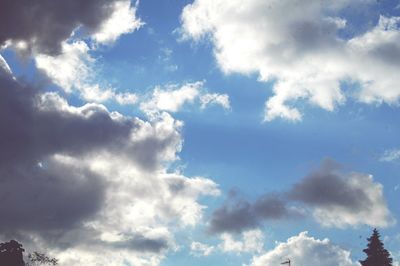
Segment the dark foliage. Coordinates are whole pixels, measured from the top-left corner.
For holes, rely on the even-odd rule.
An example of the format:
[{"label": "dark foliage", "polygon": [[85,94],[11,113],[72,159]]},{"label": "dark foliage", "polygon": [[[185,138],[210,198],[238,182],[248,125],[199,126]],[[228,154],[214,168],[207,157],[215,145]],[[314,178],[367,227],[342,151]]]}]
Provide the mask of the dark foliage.
[{"label": "dark foliage", "polygon": [[385,249],[383,244],[380,239],[380,235],[377,229],[374,229],[371,237],[367,239],[368,243],[367,248],[362,251],[367,254],[367,258],[365,260],[361,261],[360,262],[362,266],[392,266],[392,258],[390,257],[390,253]]},{"label": "dark foliage", "polygon": [[58,265],[58,260],[54,258],[51,258],[46,255],[42,253],[37,252],[33,252],[28,255],[28,257],[32,265],[42,265],[40,264],[47,265]]},{"label": "dark foliage", "polygon": [[4,243],[0,243],[0,266],[24,266],[47,265],[58,265],[58,260],[54,258],[51,258],[46,255],[42,253],[36,252],[30,253],[28,256],[29,262],[25,264],[23,257],[23,252],[26,251],[22,248],[22,244],[19,244],[16,240],[12,240]]},{"label": "dark foliage", "polygon": [[21,244],[14,240],[12,240],[4,243],[0,243],[0,265],[9,266],[24,266],[25,264],[23,258],[23,253],[25,250],[23,249]]}]

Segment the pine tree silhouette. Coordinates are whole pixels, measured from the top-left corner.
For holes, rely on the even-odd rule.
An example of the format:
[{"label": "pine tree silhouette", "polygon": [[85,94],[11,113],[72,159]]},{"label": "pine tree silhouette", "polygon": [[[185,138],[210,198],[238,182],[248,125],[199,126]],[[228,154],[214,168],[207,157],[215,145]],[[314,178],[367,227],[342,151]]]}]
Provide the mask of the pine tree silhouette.
[{"label": "pine tree silhouette", "polygon": [[362,251],[367,254],[367,258],[365,260],[361,261],[360,262],[362,266],[392,266],[392,258],[390,257],[390,253],[385,249],[383,244],[380,239],[380,235],[376,227],[373,231],[373,233],[370,238],[367,238],[368,241],[367,248]]}]

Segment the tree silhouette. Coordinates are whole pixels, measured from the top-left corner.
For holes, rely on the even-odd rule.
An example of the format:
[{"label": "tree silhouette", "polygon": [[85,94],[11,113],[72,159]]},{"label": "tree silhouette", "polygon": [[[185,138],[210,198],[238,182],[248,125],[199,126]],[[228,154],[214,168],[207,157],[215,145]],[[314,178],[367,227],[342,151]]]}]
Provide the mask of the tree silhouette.
[{"label": "tree silhouette", "polygon": [[42,253],[37,252],[33,252],[28,255],[28,257],[31,263],[30,262],[29,266],[32,265],[32,266],[37,265],[58,265],[58,260],[54,258],[51,258],[46,255]]},{"label": "tree silhouette", "polygon": [[367,238],[368,241],[367,248],[362,251],[367,254],[367,258],[365,260],[361,261],[360,262],[362,266],[392,266],[392,258],[390,257],[390,253],[385,249],[383,244],[380,239],[380,235],[376,227],[373,231],[373,233],[370,238]]},{"label": "tree silhouette", "polygon": [[16,240],[12,240],[4,243],[0,243],[0,266],[25,266],[48,265],[58,265],[58,260],[54,258],[51,258],[46,255],[42,253],[36,252],[30,253],[28,256],[29,262],[25,263],[23,259],[23,252],[26,251],[22,248],[22,244],[19,244]]},{"label": "tree silhouette", "polygon": [[23,258],[23,253],[25,250],[23,249],[21,244],[14,240],[12,240],[4,243],[0,243],[0,265],[9,266],[24,266],[25,264]]}]

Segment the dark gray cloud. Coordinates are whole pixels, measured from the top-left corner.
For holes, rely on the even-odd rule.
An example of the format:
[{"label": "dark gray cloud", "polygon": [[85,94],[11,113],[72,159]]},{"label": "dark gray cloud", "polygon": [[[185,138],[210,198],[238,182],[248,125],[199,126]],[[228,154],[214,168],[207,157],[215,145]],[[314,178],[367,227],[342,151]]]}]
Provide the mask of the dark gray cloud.
[{"label": "dark gray cloud", "polygon": [[286,201],[284,201],[280,195],[276,194],[267,194],[260,197],[254,202],[253,207],[255,213],[262,219],[279,219],[294,215],[295,213],[287,208]]},{"label": "dark gray cloud", "polygon": [[312,206],[328,206],[337,205],[355,210],[364,209],[370,205],[369,197],[364,190],[358,187],[350,186],[345,175],[340,172],[340,166],[332,160],[324,160],[322,163],[320,168],[306,176],[298,183],[294,185],[288,193],[290,199],[302,202]]},{"label": "dark gray cloud", "polygon": [[[119,160],[125,160],[143,170],[149,172],[160,166],[162,161],[170,155],[175,146],[180,144],[179,130],[164,131],[161,138],[155,126],[138,119],[120,116],[116,118],[101,105],[89,104],[79,108],[71,106],[56,94],[42,91],[13,77],[4,67],[0,67],[0,231],[0,235],[24,240],[28,243],[40,240],[56,248],[67,248],[75,246],[79,243],[91,243],[101,246],[107,246],[107,242],[96,242],[100,233],[93,229],[84,227],[84,222],[99,218],[99,211],[103,209],[112,176],[104,176],[91,170],[85,160],[93,161],[91,157],[103,152],[110,156],[116,154]],[[114,248],[134,250],[141,252],[157,253],[164,252],[171,243],[165,237],[151,238],[138,234],[123,242],[115,244]],[[35,240],[28,238],[34,236]]]},{"label": "dark gray cloud", "polygon": [[[366,176],[358,173],[343,174],[340,164],[330,159],[322,161],[321,166],[295,184],[288,190],[280,194],[266,194],[259,197],[253,202],[237,197],[236,193],[232,193],[225,204],[213,212],[210,220],[209,229],[210,233],[220,233],[225,232],[238,233],[244,230],[260,226],[267,220],[302,218],[303,214],[299,209],[287,207],[289,204],[293,206],[316,208],[329,211],[332,207],[341,207],[345,212],[357,214],[358,213],[370,212],[372,206],[378,203],[372,201],[377,197],[369,195],[371,184],[364,184],[359,182]],[[352,182],[357,182],[357,184],[352,184]],[[374,189],[372,192],[377,193]]]},{"label": "dark gray cloud", "polygon": [[83,1],[79,0],[34,0],[2,0],[0,4],[0,46],[4,44],[7,40],[18,41],[25,41],[30,48],[34,48],[43,53],[52,54],[56,54],[60,52],[61,46],[61,42],[69,38],[73,31],[79,26],[83,26],[85,31],[95,31],[101,24],[106,19],[111,15],[113,3],[120,0],[87,0]]},{"label": "dark gray cloud", "polygon": [[159,253],[164,250],[168,249],[169,245],[168,239],[160,237],[158,238],[149,238],[143,235],[139,234],[135,234],[134,236],[131,236],[129,240],[118,242],[113,244],[113,247],[117,248],[121,248],[143,252]]},{"label": "dark gray cloud", "polygon": [[300,54],[306,52],[312,52],[322,48],[332,47],[339,44],[336,35],[338,27],[334,21],[329,21],[329,20],[321,22],[322,21],[308,20],[301,20],[299,21],[295,21],[290,28],[289,36],[296,44],[296,52]]},{"label": "dark gray cloud", "polygon": [[86,169],[81,169],[68,165],[68,166],[55,162],[50,162],[43,168],[31,165],[21,165],[0,169],[0,213],[2,218],[0,222],[0,232],[23,230],[33,230],[38,231],[58,229],[69,229],[91,216],[101,207],[104,196],[104,184],[99,177]]},{"label": "dark gray cloud", "polygon": [[253,228],[259,225],[259,221],[257,215],[253,212],[251,204],[247,201],[243,200],[240,200],[232,203],[228,203],[217,209],[213,213],[210,221],[209,230],[211,233],[234,232],[238,233],[245,229]]},{"label": "dark gray cloud", "polygon": [[385,63],[389,63],[394,65],[397,66],[400,64],[400,47],[399,43],[395,43],[387,42],[378,45],[369,51],[371,55],[375,56],[378,59]]},{"label": "dark gray cloud", "polygon": [[55,109],[43,110],[39,110],[35,102],[38,96],[39,91],[14,79],[9,75],[0,69],[0,127],[1,131],[0,142],[0,167],[11,165],[17,163],[36,163],[49,155],[56,153],[65,153],[73,155],[81,154],[100,147],[107,148],[113,146],[122,146],[128,137],[132,129],[136,126],[133,121],[128,119],[119,121],[112,119],[109,113],[105,110],[100,108],[90,107],[83,112],[91,113],[90,116]]},{"label": "dark gray cloud", "polygon": [[260,225],[264,220],[276,220],[299,215],[295,211],[291,210],[287,207],[286,202],[277,194],[267,194],[260,197],[254,202],[250,202],[242,198],[238,198],[235,193],[231,193],[226,203],[221,207],[215,210],[212,214],[209,226],[209,231],[212,233],[218,233],[227,232],[238,233],[246,229],[254,228]]},{"label": "dark gray cloud", "polygon": [[84,115],[77,112],[69,112],[56,109],[40,110],[35,103],[39,94],[38,90],[22,83],[0,68],[0,215],[0,232],[19,229],[34,230],[46,230],[59,228],[66,229],[76,224],[95,213],[101,206],[104,195],[105,182],[88,169],[78,165],[68,165],[54,159],[53,154],[63,154],[77,157],[104,149],[116,149],[127,145],[131,131],[138,126],[133,120],[123,119],[118,120],[112,119],[110,115],[106,110],[99,108],[88,108],[84,110],[91,115]]}]

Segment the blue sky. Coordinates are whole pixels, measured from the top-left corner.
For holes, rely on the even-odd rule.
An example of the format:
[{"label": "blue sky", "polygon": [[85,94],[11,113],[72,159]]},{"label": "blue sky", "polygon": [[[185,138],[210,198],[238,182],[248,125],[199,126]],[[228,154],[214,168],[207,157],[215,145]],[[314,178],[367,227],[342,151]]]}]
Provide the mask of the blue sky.
[{"label": "blue sky", "polygon": [[[60,198],[59,210],[73,208],[74,221],[70,227],[61,224],[54,228],[33,228],[22,224],[18,227],[0,226],[1,240],[11,235],[26,241],[28,247],[37,247],[59,258],[62,265],[179,265],[273,265],[289,256],[298,265],[358,265],[357,261],[364,258],[362,251],[373,227],[378,228],[397,265],[400,260],[399,208],[400,132],[399,115],[400,3],[394,0],[370,1],[340,1],[333,3],[322,1],[210,1],[144,0],[137,3],[119,0],[109,5],[106,13],[92,29],[77,13],[69,14],[78,22],[66,30],[67,35],[58,39],[42,34],[40,22],[31,24],[33,37],[23,33],[14,34],[12,27],[1,36],[0,65],[2,71],[9,67],[15,80],[34,89],[37,101],[31,112],[53,112],[85,118],[87,132],[81,132],[67,141],[61,136],[57,142],[72,146],[95,132],[119,132],[121,121],[134,121],[129,135],[115,135],[114,140],[104,140],[83,151],[67,148],[40,153],[34,158],[43,172],[66,165],[72,169],[89,169],[106,188],[100,204],[87,215],[76,215],[89,210],[75,210],[76,205],[64,206],[68,198]],[[96,128],[90,121],[105,112],[113,122]],[[41,37],[58,48],[53,50],[39,42]],[[174,190],[170,180],[180,180],[182,188]],[[13,19],[6,18],[4,23],[18,23],[22,14]],[[42,206],[46,215],[54,215],[54,209]],[[43,7],[44,16],[57,11]],[[219,228],[218,223],[232,224],[232,228]],[[35,135],[34,140],[41,144],[47,141]],[[231,221],[244,214],[250,215],[239,221]],[[12,12],[24,11],[7,4]],[[275,201],[260,203],[264,196]],[[331,254],[332,259],[324,261],[324,254]],[[64,130],[74,124],[61,123]],[[22,187],[28,182],[21,177]],[[109,29],[104,25],[113,20]],[[50,238],[56,244],[48,246]],[[16,203],[15,209],[25,207]]]}]

